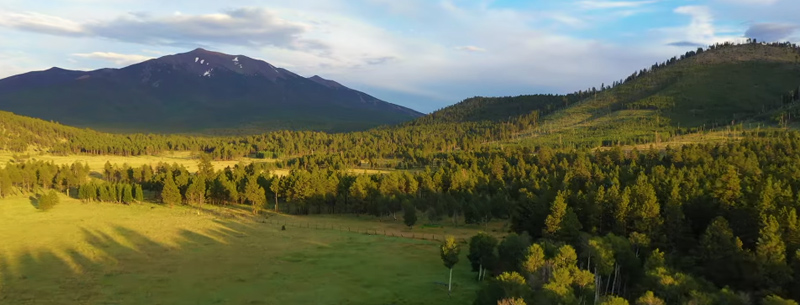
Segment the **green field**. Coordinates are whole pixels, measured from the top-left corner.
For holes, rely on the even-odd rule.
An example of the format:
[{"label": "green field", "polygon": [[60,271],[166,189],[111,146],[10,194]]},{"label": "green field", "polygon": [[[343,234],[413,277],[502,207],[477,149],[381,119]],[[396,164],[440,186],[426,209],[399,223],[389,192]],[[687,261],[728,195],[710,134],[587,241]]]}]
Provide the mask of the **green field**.
[{"label": "green field", "polygon": [[[449,298],[446,289],[447,271],[439,259],[438,242],[334,230],[314,229],[315,222],[363,228],[394,229],[398,232],[445,233],[443,228],[403,229],[400,222],[377,224],[374,219],[274,216],[268,219],[254,219],[235,209],[208,206],[201,210],[184,207],[169,208],[151,204],[118,205],[114,204],[84,203],[62,196],[60,204],[49,212],[39,212],[28,197],[18,196],[0,200],[0,304],[464,304],[473,301],[478,286],[466,257],[466,245],[462,245],[462,257],[453,274],[454,292]],[[311,228],[300,228],[290,225],[285,232],[272,223],[281,222],[312,223]],[[472,233],[467,229],[458,229],[454,233]]]},{"label": "green field", "polygon": [[[139,167],[146,164],[155,166],[159,163],[178,164],[186,167],[188,171],[196,172],[199,160],[194,153],[186,151],[180,152],[171,152],[155,155],[129,156],[101,155],[69,155],[63,156],[31,151],[24,153],[17,153],[5,150],[0,150],[0,167],[14,159],[14,156],[27,156],[27,159],[51,162],[57,165],[68,165],[78,162],[88,164],[91,170],[97,172],[102,172],[105,164],[109,162],[113,165],[120,165],[127,164],[132,167]],[[212,163],[216,169],[222,169],[229,166],[232,167],[241,162],[248,164],[254,162],[258,163],[265,162],[271,163],[277,161],[277,159],[268,159],[241,158],[234,160],[214,160]]]}]

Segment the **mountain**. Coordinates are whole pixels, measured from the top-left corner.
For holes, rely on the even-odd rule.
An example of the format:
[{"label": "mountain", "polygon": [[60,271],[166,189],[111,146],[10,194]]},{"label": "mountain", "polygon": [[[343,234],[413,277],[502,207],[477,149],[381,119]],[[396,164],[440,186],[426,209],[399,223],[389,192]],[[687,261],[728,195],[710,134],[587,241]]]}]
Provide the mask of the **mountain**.
[{"label": "mountain", "polygon": [[306,78],[263,61],[240,55],[231,55],[199,49],[190,52],[166,56],[118,69],[103,69],[92,71],[73,71],[56,68],[13,76],[0,80],[0,109],[23,115],[58,121],[68,125],[92,128],[103,131],[142,132],[204,132],[253,133],[281,129],[340,131],[362,130],[380,125],[393,124],[413,119],[422,115],[416,111],[386,102],[318,76]]},{"label": "mountain", "polygon": [[699,129],[744,124],[748,126],[777,125],[784,118],[800,117],[800,68],[800,46],[786,43],[753,43],[740,44],[719,44],[671,58],[638,71],[625,78],[597,88],[591,88],[566,95],[530,95],[511,97],[473,97],[406,124],[413,125],[464,122],[515,122],[525,116],[529,121],[533,112],[536,122],[529,128],[515,131],[514,142],[520,144],[574,144],[591,147],[616,143],[630,144],[650,142]]}]

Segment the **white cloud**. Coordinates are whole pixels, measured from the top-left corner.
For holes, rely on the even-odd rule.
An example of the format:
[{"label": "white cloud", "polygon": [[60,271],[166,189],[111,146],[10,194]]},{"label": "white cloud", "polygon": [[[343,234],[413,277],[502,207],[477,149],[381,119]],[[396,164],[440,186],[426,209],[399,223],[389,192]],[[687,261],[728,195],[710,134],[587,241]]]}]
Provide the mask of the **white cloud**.
[{"label": "white cloud", "polygon": [[459,46],[455,48],[455,49],[463,51],[474,52],[486,52],[486,49],[480,47],[468,45],[466,46]]},{"label": "white cloud", "polygon": [[0,13],[0,26],[26,31],[56,35],[99,37],[121,41],[151,45],[182,46],[186,47],[209,44],[223,44],[255,47],[260,46],[273,46],[292,49],[323,50],[327,48],[318,41],[305,39],[301,37],[311,26],[286,20],[277,16],[273,11],[256,7],[249,7],[224,11],[220,13],[192,15],[184,14],[175,14],[158,17],[154,17],[145,12],[133,12],[111,19],[79,23],[68,19],[37,13]]},{"label": "white cloud", "polygon": [[141,62],[153,58],[153,57],[141,55],[131,54],[123,54],[111,52],[92,52],[90,53],[78,53],[72,54],[72,56],[84,58],[94,59],[108,61],[113,63],[116,65],[128,65]]},{"label": "white cloud", "polygon": [[579,1],[578,4],[581,7],[585,9],[603,9],[626,8],[634,8],[659,2],[655,0],[647,1],[605,1],[593,0],[591,1]]},{"label": "white cloud", "polygon": [[0,12],[0,26],[14,28],[29,31],[38,32],[56,35],[65,35],[76,36],[83,35],[85,30],[81,24],[68,19],[32,12],[19,13],[9,12]]},{"label": "white cloud", "polygon": [[682,6],[675,9],[674,12],[680,14],[688,15],[692,18],[689,25],[686,29],[687,40],[689,41],[701,43],[708,43],[714,41],[715,30],[713,23],[713,17],[708,7],[704,6]]},{"label": "white cloud", "polygon": [[716,0],[719,2],[734,4],[756,5],[771,5],[775,4],[781,0]]}]

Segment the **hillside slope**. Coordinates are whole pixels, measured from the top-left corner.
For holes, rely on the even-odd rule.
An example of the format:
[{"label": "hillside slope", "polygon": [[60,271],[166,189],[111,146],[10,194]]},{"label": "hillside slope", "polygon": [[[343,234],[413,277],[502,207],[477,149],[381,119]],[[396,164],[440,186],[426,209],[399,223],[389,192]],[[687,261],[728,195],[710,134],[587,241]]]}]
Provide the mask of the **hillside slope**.
[{"label": "hillside slope", "polygon": [[268,130],[286,129],[340,131],[360,130],[380,125],[400,123],[421,116],[417,111],[385,102],[371,96],[317,76],[306,78],[263,61],[240,55],[230,55],[197,49],[191,52],[166,56],[119,69],[104,69],[92,71],[70,71],[57,68],[14,76],[0,80],[0,109],[23,115],[58,121],[69,125],[107,131],[138,132],[207,132],[211,130],[225,130],[229,132],[259,133]]},{"label": "hillside slope", "polygon": [[491,98],[481,97],[471,98],[416,120],[412,124],[428,124],[462,122],[515,122],[526,116],[528,121],[533,113],[535,124],[524,130],[518,130],[513,142],[538,143],[575,144],[583,146],[607,145],[611,143],[633,143],[650,142],[698,128],[710,128],[740,123],[757,124],[777,124],[776,117],[794,106],[800,83],[800,48],[794,45],[749,43],[740,45],[724,44],[689,52],[636,72],[623,80],[613,82],[612,86],[583,90],[567,95],[535,95]]}]

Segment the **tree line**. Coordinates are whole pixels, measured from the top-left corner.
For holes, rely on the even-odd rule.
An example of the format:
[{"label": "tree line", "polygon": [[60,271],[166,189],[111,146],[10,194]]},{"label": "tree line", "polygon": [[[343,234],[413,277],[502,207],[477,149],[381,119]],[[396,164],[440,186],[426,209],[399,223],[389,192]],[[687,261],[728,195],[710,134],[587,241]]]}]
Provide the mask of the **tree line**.
[{"label": "tree line", "polygon": [[[260,163],[240,164],[215,171],[208,156],[201,159],[196,174],[177,164],[134,167],[107,164],[103,171],[104,182],[90,182],[88,165],[78,163],[59,166],[43,161],[13,162],[0,169],[0,196],[42,188],[65,192],[79,199],[127,203],[143,197],[149,192],[165,204],[249,204],[255,213],[267,208],[295,214],[326,213],[354,213],[399,218],[408,210],[421,211],[429,221],[451,221],[455,223],[484,223],[495,218],[510,219],[516,237],[510,236],[472,259],[480,278],[489,280],[514,271],[521,275],[529,287],[518,295],[525,300],[538,300],[547,287],[556,288],[565,299],[589,300],[589,290],[598,298],[616,296],[632,301],[649,291],[667,303],[716,299],[726,291],[758,301],[769,297],[798,298],[800,274],[800,223],[797,216],[800,181],[800,132],[763,131],[746,133],[745,139],[738,142],[688,145],[664,150],[624,151],[619,148],[588,150],[555,150],[545,147],[534,149],[524,147],[490,148],[436,154],[430,157],[430,166],[421,170],[392,171],[384,174],[356,174],[324,164],[336,158],[295,163],[287,175],[274,175],[271,165]],[[523,269],[535,243],[543,248],[545,266],[567,246],[575,250],[577,269],[593,274],[588,284],[577,270],[559,271],[550,267]],[[552,280],[563,280],[572,284],[555,284]],[[487,296],[511,296],[487,292]]]}]

